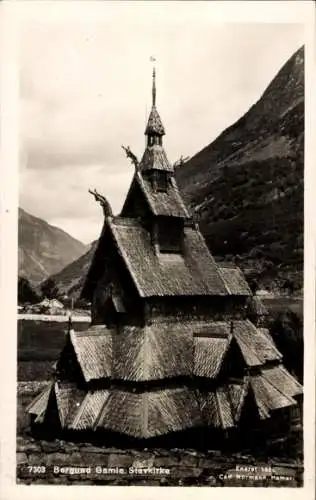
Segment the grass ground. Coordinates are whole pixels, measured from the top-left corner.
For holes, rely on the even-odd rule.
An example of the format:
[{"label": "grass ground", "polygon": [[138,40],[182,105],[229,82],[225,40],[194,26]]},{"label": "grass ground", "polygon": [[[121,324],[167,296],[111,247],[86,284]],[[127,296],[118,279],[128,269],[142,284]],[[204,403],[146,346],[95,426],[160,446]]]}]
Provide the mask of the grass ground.
[{"label": "grass ground", "polygon": [[[67,330],[67,323],[28,320],[18,320],[18,380],[24,381],[27,380],[48,380],[51,375],[54,363],[57,359],[65,343],[65,337]],[[89,323],[80,322],[72,324],[76,330],[80,331],[84,330],[88,327]]]}]

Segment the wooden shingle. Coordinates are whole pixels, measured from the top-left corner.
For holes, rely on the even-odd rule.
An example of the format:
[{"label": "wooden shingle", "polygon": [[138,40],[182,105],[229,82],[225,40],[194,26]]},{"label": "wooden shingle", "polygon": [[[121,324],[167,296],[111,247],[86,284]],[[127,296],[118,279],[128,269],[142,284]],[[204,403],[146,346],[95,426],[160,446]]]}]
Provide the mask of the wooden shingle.
[{"label": "wooden shingle", "polygon": [[81,332],[70,331],[70,338],[76,355],[85,379],[88,382],[94,379],[111,377],[112,355],[112,333],[104,326],[100,325]]}]

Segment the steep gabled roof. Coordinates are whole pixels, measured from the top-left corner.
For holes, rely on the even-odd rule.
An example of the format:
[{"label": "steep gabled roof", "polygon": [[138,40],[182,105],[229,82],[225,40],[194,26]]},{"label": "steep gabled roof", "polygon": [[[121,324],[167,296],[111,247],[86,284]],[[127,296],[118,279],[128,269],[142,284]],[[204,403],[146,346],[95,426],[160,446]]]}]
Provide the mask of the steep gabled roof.
[{"label": "steep gabled roof", "polygon": [[28,413],[36,416],[35,423],[42,423],[45,417],[46,412],[53,385],[53,383],[49,383],[47,387],[42,391],[38,395],[27,407],[26,410]]},{"label": "steep gabled roof", "polygon": [[[212,256],[200,231],[194,227],[184,226],[182,252],[169,259],[167,255],[156,253],[152,241],[151,235],[136,218],[118,217],[109,217],[106,221],[81,295],[91,301],[96,281],[101,278],[104,272],[104,253],[106,249],[103,243],[105,236],[110,231],[116,247],[135,286],[140,297],[175,296],[200,296],[233,295],[249,296],[249,289],[239,270],[228,269],[223,273]],[[164,213],[163,205],[168,212],[169,207],[160,202],[164,199],[162,195],[155,198],[147,191],[147,196],[156,212]],[[179,216],[184,214],[182,206],[174,202],[173,209],[170,201],[170,209]],[[228,278],[232,272],[232,279]]]},{"label": "steep gabled roof", "polygon": [[133,204],[134,199],[139,202],[139,197],[143,196],[147,204],[148,210],[152,215],[159,216],[167,216],[181,218],[187,218],[190,216],[180,194],[176,181],[173,176],[170,176],[168,188],[166,192],[155,190],[152,183],[148,178],[148,176],[144,176],[141,171],[137,170],[134,175],[131,185],[124,203],[121,213],[121,217],[133,217],[134,214],[128,207]]},{"label": "steep gabled roof", "polygon": [[135,175],[135,179],[145,196],[153,214],[161,216],[170,216],[184,218],[189,217],[189,214],[180,194],[175,180],[173,176],[169,180],[170,184],[166,192],[159,191],[155,191],[150,181],[141,174],[141,172],[137,172]]},{"label": "steep gabled roof", "polygon": [[114,218],[108,221],[118,249],[134,282],[140,296],[144,297],[165,296],[220,295],[229,295],[226,286],[218,271],[216,263],[210,253],[200,232],[193,228],[185,227],[184,231],[183,254],[179,254],[178,259],[166,259],[157,257],[151,242],[150,234],[137,222],[128,221],[124,218]]}]

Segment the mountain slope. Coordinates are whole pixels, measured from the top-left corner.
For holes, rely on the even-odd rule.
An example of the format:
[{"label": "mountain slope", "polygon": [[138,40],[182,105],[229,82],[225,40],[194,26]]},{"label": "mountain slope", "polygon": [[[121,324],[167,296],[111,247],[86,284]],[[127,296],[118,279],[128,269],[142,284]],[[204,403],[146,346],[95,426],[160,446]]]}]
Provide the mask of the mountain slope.
[{"label": "mountain slope", "polygon": [[49,224],[45,221],[29,214],[19,207],[18,238],[19,236],[19,276],[23,276],[27,278],[35,284],[40,282],[52,274],[57,272],[73,261],[77,259],[86,251],[86,246],[62,230]]},{"label": "mountain slope", "polygon": [[78,299],[92,260],[98,242],[94,241],[90,246],[89,250],[78,259],[70,264],[54,275],[52,277],[56,283],[60,294],[67,295],[72,298]]},{"label": "mountain slope", "polygon": [[304,49],[300,48],[284,65],[255,105],[239,120],[220,135],[216,140],[194,156],[185,164],[177,170],[177,179],[188,206],[200,209],[200,227],[214,255],[226,260],[232,260],[236,253],[238,262],[244,269],[256,267],[265,286],[273,283],[280,288],[290,280],[296,288],[302,287],[303,237],[304,117]]}]

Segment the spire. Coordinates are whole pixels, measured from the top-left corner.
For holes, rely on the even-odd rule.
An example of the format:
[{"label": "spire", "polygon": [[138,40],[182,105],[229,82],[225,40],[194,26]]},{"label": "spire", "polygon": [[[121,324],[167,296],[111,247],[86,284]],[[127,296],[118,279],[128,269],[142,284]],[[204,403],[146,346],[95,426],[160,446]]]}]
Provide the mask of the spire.
[{"label": "spire", "polygon": [[[156,71],[154,66],[152,76],[152,108],[148,120],[147,126],[145,131],[145,135],[149,136],[153,139],[150,139],[150,144],[156,144],[158,143],[152,138],[157,137],[162,137],[165,133],[164,127],[161,120],[158,112],[156,108]],[[157,142],[159,142],[160,144],[161,140]]]},{"label": "spire", "polygon": [[153,77],[152,88],[152,107],[155,107],[156,103],[156,74],[155,67],[153,67],[153,72],[152,79]]}]

